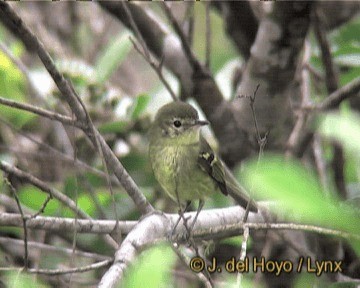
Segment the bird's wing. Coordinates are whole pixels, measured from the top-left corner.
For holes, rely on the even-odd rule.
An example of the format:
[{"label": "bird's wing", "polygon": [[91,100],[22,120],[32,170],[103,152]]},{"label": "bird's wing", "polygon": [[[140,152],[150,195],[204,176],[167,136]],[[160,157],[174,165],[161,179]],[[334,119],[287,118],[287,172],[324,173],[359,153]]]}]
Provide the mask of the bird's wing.
[{"label": "bird's wing", "polygon": [[222,162],[216,155],[206,140],[201,136],[200,141],[200,149],[199,154],[198,163],[203,170],[208,173],[210,177],[214,180],[224,195],[229,195],[240,205],[245,208],[250,201],[250,211],[257,212],[257,207],[255,203],[247,194],[244,189],[240,187],[235,178],[227,167]]},{"label": "bird's wing", "polygon": [[200,142],[200,148],[198,160],[198,164],[199,164],[201,169],[208,173],[210,177],[214,180],[224,195],[228,195],[225,179],[225,171],[223,166],[221,162],[217,157],[210,146],[205,139],[201,135]]}]

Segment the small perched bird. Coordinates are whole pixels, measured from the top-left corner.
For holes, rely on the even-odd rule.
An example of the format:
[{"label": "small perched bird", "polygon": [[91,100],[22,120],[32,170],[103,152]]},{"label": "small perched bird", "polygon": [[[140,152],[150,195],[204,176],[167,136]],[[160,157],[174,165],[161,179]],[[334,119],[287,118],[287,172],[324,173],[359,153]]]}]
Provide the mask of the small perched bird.
[{"label": "small perched bird", "polygon": [[200,128],[204,125],[210,124],[206,121],[199,120],[198,112],[191,105],[184,102],[176,101],[165,105],[159,109],[149,132],[149,141],[150,139],[149,151],[151,164],[156,178],[163,189],[173,200],[177,202],[180,208],[183,203],[188,204],[193,200],[199,200],[199,205],[198,214],[203,206],[205,197],[221,192],[225,195],[230,195],[236,200],[238,204],[245,208],[249,204],[249,210],[253,212],[257,212],[257,206],[249,197],[245,192],[241,190],[234,177],[231,173],[216,155],[208,143],[203,137],[200,132]]}]

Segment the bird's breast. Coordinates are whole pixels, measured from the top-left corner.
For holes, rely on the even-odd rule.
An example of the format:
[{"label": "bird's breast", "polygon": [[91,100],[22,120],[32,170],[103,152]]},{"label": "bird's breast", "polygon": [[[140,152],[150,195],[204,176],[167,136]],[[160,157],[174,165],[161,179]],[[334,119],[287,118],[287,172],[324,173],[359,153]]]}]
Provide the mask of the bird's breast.
[{"label": "bird's breast", "polygon": [[190,200],[202,198],[201,187],[203,186],[201,182],[208,179],[207,178],[204,173],[199,167],[197,163],[198,159],[199,148],[198,145],[166,145],[162,146],[158,146],[150,148],[150,158],[156,179],[171,198],[176,201],[176,193],[178,193],[181,200]]}]

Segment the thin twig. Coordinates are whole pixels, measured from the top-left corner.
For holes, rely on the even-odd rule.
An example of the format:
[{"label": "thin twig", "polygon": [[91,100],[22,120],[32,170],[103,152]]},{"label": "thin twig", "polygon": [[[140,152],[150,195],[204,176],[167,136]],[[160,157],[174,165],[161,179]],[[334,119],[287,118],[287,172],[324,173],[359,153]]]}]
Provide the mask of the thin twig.
[{"label": "thin twig", "polygon": [[38,211],[39,212],[34,213],[32,216],[32,218],[35,218],[41,214],[44,213],[45,210],[47,205],[50,201],[51,199],[52,201],[52,195],[48,195],[46,199]]},{"label": "thin twig", "polygon": [[[314,117],[314,114],[318,111],[326,111],[338,107],[343,101],[352,97],[359,96],[360,90],[360,77],[353,80],[349,83],[340,88],[329,95],[326,99],[321,102],[317,104],[313,104],[302,108],[308,110],[313,114],[309,116]],[[303,154],[306,148],[313,138],[314,133],[311,131],[306,131],[299,136],[299,140],[292,146],[288,147],[288,154],[291,156],[301,157]],[[308,119],[308,123],[312,123],[313,118]]]},{"label": "thin twig", "polygon": [[325,70],[325,81],[328,93],[331,93],[338,89],[338,78],[333,61],[330,48],[330,45],[327,39],[326,30],[321,20],[320,10],[318,4],[314,10],[314,15],[313,19],[314,25],[313,24],[315,34],[319,44],[320,45],[322,62],[324,66]]},{"label": "thin twig", "polygon": [[8,186],[9,187],[12,194],[15,199],[17,205],[21,216],[24,232],[24,267],[26,271],[28,268],[29,263],[28,260],[28,232],[26,223],[27,219],[26,219],[22,209],[21,204],[17,195],[16,189],[15,188],[10,181],[7,175],[4,178],[5,182]]},{"label": "thin twig", "polygon": [[[36,242],[28,241],[28,246],[31,252],[36,249],[41,251],[45,251],[48,253],[61,254],[69,256],[74,254],[73,250],[68,248],[57,246]],[[14,255],[14,249],[17,254],[15,255],[19,255],[23,252],[18,247],[23,247],[23,241],[21,240],[8,237],[0,237],[0,244],[6,247]],[[113,258],[95,253],[85,252],[80,250],[76,250],[75,255],[79,257],[90,258],[99,261],[107,260],[111,260]]]},{"label": "thin twig", "polygon": [[143,50],[140,49],[134,40],[130,37],[130,41],[131,41],[135,49],[145,60],[153,69],[156,73],[161,81],[164,85],[170,94],[173,100],[174,101],[178,101],[178,99],[175,93],[168,82],[165,78],[162,72],[163,62],[162,60],[160,63],[156,63],[150,55],[149,53],[149,58],[147,58],[147,54],[144,53]]},{"label": "thin twig", "polygon": [[[209,276],[209,275],[204,274],[207,269],[205,269],[200,272],[202,273],[197,273],[195,274],[200,281],[206,286],[204,287],[210,288],[214,287],[212,281],[212,280]],[[170,245],[172,249],[177,255],[180,260],[184,263],[186,267],[189,267],[190,259],[183,253],[182,253],[174,243],[170,243]]]},{"label": "thin twig", "polygon": [[[291,147],[295,147],[295,146],[304,130],[307,123],[309,112],[305,109],[300,109],[296,122],[289,137],[287,141],[286,147],[287,147],[285,154],[288,158],[290,155]],[[308,70],[302,68],[301,73],[301,85],[300,89],[301,93],[301,102],[300,107],[304,107],[310,104],[310,79]],[[304,66],[310,61],[311,53],[311,48],[309,40],[305,40],[304,45],[304,52],[302,62],[302,66]]]},{"label": "thin twig", "polygon": [[162,2],[162,6],[175,31],[178,35],[179,36],[185,53],[188,59],[190,64],[192,67],[194,71],[202,71],[202,67],[192,51],[190,46],[186,38],[186,36],[180,26],[178,22],[172,12],[168,3],[164,2]]},{"label": "thin twig", "polygon": [[[188,1],[190,2],[186,2],[187,8],[186,6],[185,19],[183,22],[183,26],[186,27],[187,27],[187,39],[190,46],[192,46],[193,42],[194,30],[194,2],[192,1]],[[184,25],[185,24],[187,25]]]},{"label": "thin twig", "polygon": [[[242,243],[241,248],[239,261],[244,261],[246,256],[247,250],[247,244],[249,236],[249,229],[248,227],[244,227],[244,230]],[[242,287],[241,284],[243,276],[243,273],[238,273],[237,276],[237,287]]]},{"label": "thin twig", "polygon": [[8,3],[0,1],[0,17],[6,17],[7,21],[12,23],[17,32],[17,36],[22,40],[27,47],[32,47],[36,52],[47,70],[52,77],[65,101],[67,102],[78,120],[84,123],[87,127],[83,130],[90,139],[101,155],[104,154],[106,163],[113,169],[116,176],[122,184],[126,191],[143,215],[155,210],[147,200],[134,181],[127,172],[100,134],[95,128],[87,111],[84,104],[80,98],[76,93],[70,81],[67,80],[57,69],[52,59],[49,54],[45,49],[44,46],[24,23],[20,17],[13,10]]},{"label": "thin twig", "polygon": [[20,179],[32,184],[40,189],[44,192],[50,195],[61,202],[67,207],[68,207],[74,212],[82,218],[91,219],[91,217],[77,207],[73,200],[68,197],[64,194],[57,190],[49,186],[44,182],[32,175],[8,164],[0,160],[0,169],[7,173],[15,176]]},{"label": "thin twig", "polygon": [[328,183],[326,167],[324,152],[322,148],[321,138],[317,135],[315,135],[313,141],[313,145],[312,145],[315,163],[317,171],[318,172],[320,181],[322,185],[324,192],[329,191],[329,187]]},{"label": "thin twig", "polygon": [[300,231],[313,232],[324,235],[336,236],[345,239],[352,240],[360,240],[360,234],[355,234],[339,230],[312,225],[292,223],[272,223],[268,222],[262,223],[252,223],[246,222],[248,223],[237,223],[239,224],[220,226],[215,228],[209,229],[205,229],[192,232],[195,239],[199,238],[204,240],[209,239],[221,239],[238,235],[243,234],[244,227],[247,227],[251,230],[289,230]]},{"label": "thin twig", "polygon": [[309,63],[304,63],[303,65],[303,69],[304,69],[308,70],[311,74],[312,76],[313,74],[314,79],[318,81],[324,81],[324,77],[320,71],[319,71]]},{"label": "thin twig", "polygon": [[[260,86],[260,84],[258,84],[255,89],[253,93],[253,95],[243,96],[242,95],[238,96],[239,98],[244,97],[248,98],[250,101],[250,106],[255,127],[256,132],[256,136],[259,147],[259,151],[258,155],[257,166],[259,165],[267,141],[268,132],[262,137],[259,130],[258,125],[257,119],[255,111],[255,105],[254,107],[257,92]],[[247,247],[247,243],[249,234],[249,230],[248,229],[244,229],[243,238],[242,244],[240,252],[240,259],[243,260],[245,259]],[[251,198],[247,205],[245,213],[243,222],[246,223],[249,214],[250,206]],[[241,287],[242,275],[238,275],[237,278],[237,282],[239,287]],[[251,195],[251,190],[250,193]]]},{"label": "thin twig", "polygon": [[[74,162],[73,158],[56,149],[48,144],[44,142],[39,141],[31,136],[25,133],[4,119],[0,115],[0,122],[7,126],[23,137],[38,145],[41,148],[49,151],[49,153],[37,152],[40,156],[56,157],[57,159],[76,166],[94,174],[105,179],[106,179],[106,174],[102,171],[93,167],[78,159]],[[6,147],[6,149],[15,153],[25,155],[29,154],[29,151],[18,150],[11,147]],[[112,182],[117,185],[121,185],[115,176],[111,177]],[[30,153],[31,157],[35,153]],[[0,148],[5,146],[1,145],[0,144]]]},{"label": "thin twig", "polygon": [[313,106],[307,107],[307,108],[315,110],[322,110],[322,111],[331,109],[335,108],[339,106],[341,102],[351,97],[354,97],[359,96],[360,90],[360,77],[358,77],[345,85],[342,87],[333,92],[321,102]]},{"label": "thin twig", "polygon": [[19,102],[0,97],[0,104],[1,104],[18,109],[33,113],[40,116],[47,118],[51,120],[55,120],[63,124],[68,125],[74,126],[83,129],[84,125],[80,122],[75,120],[68,116],[67,116],[38,107],[34,105]]},{"label": "thin twig", "polygon": [[62,95],[69,104],[71,108],[75,113],[77,119],[83,121],[86,117],[85,113],[82,107],[74,90],[69,81],[65,79],[63,75],[58,71],[49,53],[45,50],[44,46],[30,30],[21,19],[10,6],[8,3],[1,1],[0,4],[0,13],[1,17],[5,17],[14,24],[17,30],[19,36],[23,42],[34,49],[43,63],[45,67],[53,79],[58,88]]},{"label": "thin twig", "polygon": [[[111,260],[106,260],[89,265],[79,267],[75,268],[65,269],[27,269],[26,272],[33,274],[57,275],[71,274],[76,273],[82,273],[94,270],[105,267],[109,265],[113,262],[112,258]],[[0,268],[0,271],[21,271],[24,269],[22,268],[17,268],[7,267],[5,268]]]},{"label": "thin twig", "polygon": [[133,18],[130,10],[128,6],[127,7],[128,3],[124,2],[120,2],[120,5],[122,5],[125,12],[127,16],[130,23],[130,25],[134,32],[139,42],[143,49],[142,53],[140,54],[144,54],[146,59],[150,59],[151,58],[149,50],[143,37],[138,27]]},{"label": "thin twig", "polygon": [[245,98],[249,99],[250,103],[249,102],[250,106],[255,127],[256,135],[256,137],[259,147],[258,161],[259,161],[263,154],[263,152],[267,142],[267,139],[269,132],[265,133],[266,134],[262,137],[260,134],[259,128],[258,127],[258,123],[255,110],[255,106],[256,95],[258,90],[260,86],[260,84],[258,84],[255,89],[253,93],[253,95],[240,95],[236,97],[239,98]]},{"label": "thin twig", "polygon": [[205,4],[205,9],[206,27],[206,54],[205,67],[208,69],[210,69],[211,48],[211,28],[210,11],[210,7],[211,3],[208,1],[206,1]]},{"label": "thin twig", "polygon": [[161,81],[169,92],[174,102],[178,100],[176,95],[167,81],[163,75],[162,70],[163,65],[163,61],[162,59],[159,63],[155,63],[155,61],[152,57],[149,49],[137,25],[134,20],[131,12],[127,5],[129,5],[128,4],[124,2],[120,2],[123,7],[126,14],[129,20],[131,26],[142,48],[141,50],[140,48],[130,36],[130,40],[136,50],[145,60],[151,66],[158,76]]},{"label": "thin twig", "polygon": [[[321,12],[319,6],[317,5],[314,11],[314,31],[321,49],[321,56],[322,60],[325,70],[325,80],[327,91],[330,94],[338,89],[338,76],[335,70],[335,66],[333,62],[329,43],[327,37],[325,28],[322,22],[321,16]],[[344,152],[342,148],[339,144],[334,142],[333,145],[333,150],[334,156],[331,164],[334,175],[335,184],[339,193],[343,199],[347,199],[347,191],[345,183],[344,169],[345,165]]]}]

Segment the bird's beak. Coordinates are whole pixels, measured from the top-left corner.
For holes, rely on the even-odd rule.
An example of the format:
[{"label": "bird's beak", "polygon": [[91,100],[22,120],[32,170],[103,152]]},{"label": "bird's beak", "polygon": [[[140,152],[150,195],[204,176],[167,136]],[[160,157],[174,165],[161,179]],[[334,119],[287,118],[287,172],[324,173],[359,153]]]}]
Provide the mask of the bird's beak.
[{"label": "bird's beak", "polygon": [[196,120],[194,125],[198,126],[202,126],[210,124],[208,123],[210,122],[203,120]]}]

